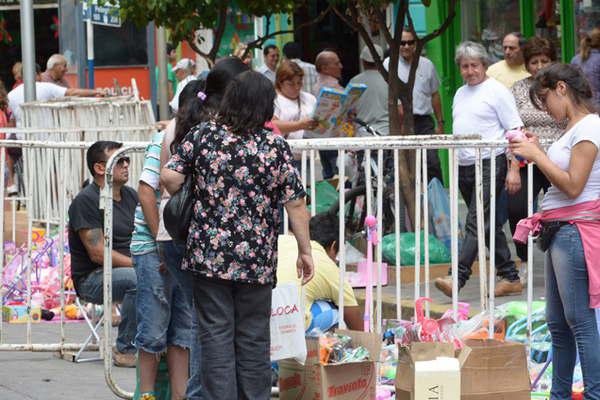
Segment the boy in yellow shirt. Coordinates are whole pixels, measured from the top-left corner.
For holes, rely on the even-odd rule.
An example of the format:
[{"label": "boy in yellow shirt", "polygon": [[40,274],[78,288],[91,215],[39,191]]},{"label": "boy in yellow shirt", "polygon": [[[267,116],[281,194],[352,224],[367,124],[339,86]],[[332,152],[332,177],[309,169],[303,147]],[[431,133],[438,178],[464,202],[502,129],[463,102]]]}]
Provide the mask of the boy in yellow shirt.
[{"label": "boy in yellow shirt", "polygon": [[[304,286],[306,307],[306,327],[308,332],[317,327],[323,331],[330,329],[340,321],[337,311],[340,290],[339,269],[335,262],[338,250],[339,224],[336,216],[331,216],[325,212],[312,218],[310,222],[310,231],[312,254],[315,270],[313,279]],[[277,281],[281,283],[300,283],[296,273],[297,247],[294,235],[280,235],[278,241],[278,256]],[[362,330],[363,326],[363,311],[357,302],[352,288],[349,283],[345,281],[344,288],[344,320],[349,329]]]}]

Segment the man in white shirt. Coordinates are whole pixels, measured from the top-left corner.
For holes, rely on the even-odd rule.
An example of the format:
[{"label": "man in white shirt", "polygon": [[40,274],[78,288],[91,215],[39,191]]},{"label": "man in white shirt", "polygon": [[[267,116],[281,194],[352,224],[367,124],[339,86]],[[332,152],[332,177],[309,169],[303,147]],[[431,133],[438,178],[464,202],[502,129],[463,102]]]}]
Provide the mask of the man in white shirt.
[{"label": "man in white shirt", "polygon": [[266,63],[257,70],[267,77],[271,82],[275,83],[276,71],[280,56],[278,47],[270,43],[263,50],[264,62]]},{"label": "man in white shirt", "polygon": [[300,45],[296,42],[289,42],[284,45],[282,50],[285,58],[289,60],[294,62],[300,66],[304,72],[303,82],[303,86],[302,90],[308,93],[312,93],[314,85],[316,84],[317,78],[317,72],[314,64],[309,63],[301,60],[302,51]]},{"label": "man in white shirt", "polygon": [[[90,89],[68,88],[47,82],[41,82],[41,68],[36,64],[36,80],[35,84],[36,94],[36,101],[46,101],[69,96],[92,97],[96,96],[100,97],[106,94],[100,89]],[[25,101],[24,88],[24,84],[21,84],[8,93],[8,97],[9,107],[12,111],[12,118],[18,127],[22,127],[22,113],[21,106]],[[7,152],[8,157],[7,164],[8,176],[7,180],[9,184],[6,189],[8,195],[17,194],[17,186],[14,182],[14,163],[20,158],[21,154],[20,149],[15,148],[15,150]],[[37,140],[43,140],[45,136],[39,135]],[[13,138],[22,138],[21,134],[13,136]]]},{"label": "man in white shirt", "polygon": [[[101,97],[106,94],[100,89],[91,89],[69,88],[64,87],[48,82],[41,82],[41,78],[40,67],[36,65],[36,101],[46,101],[59,98],[72,96],[83,97]],[[16,127],[21,127],[21,106],[24,102],[24,84],[21,84],[8,93],[9,106],[13,113],[13,118],[16,122]]]},{"label": "man in white shirt", "polygon": [[[413,113],[415,134],[420,134],[427,135],[443,133],[444,123],[439,90],[440,82],[433,63],[425,57],[419,57],[413,90]],[[398,68],[398,76],[404,82],[408,82],[409,72],[413,61],[415,57],[416,47],[416,39],[412,32],[408,31],[403,31],[400,43],[400,54]],[[437,150],[429,150],[427,155],[428,161],[428,179],[438,178],[443,183],[443,176]],[[384,68],[388,69],[390,58],[384,59]],[[431,114],[435,115],[437,122],[437,129],[434,123]]]},{"label": "man in white shirt", "polygon": [[65,77],[66,72],[68,71],[66,58],[61,54],[54,54],[50,56],[47,62],[46,70],[41,75],[41,81],[46,82],[53,83],[62,87],[69,88],[70,86]]},{"label": "man in white shirt", "polygon": [[525,69],[524,60],[521,47],[522,39],[521,34],[517,32],[513,32],[506,35],[503,40],[503,44],[504,60],[499,61],[492,65],[487,70],[487,76],[494,78],[510,89],[514,83],[522,79],[529,77],[530,73]]},{"label": "man in white shirt", "polygon": [[[486,50],[481,44],[473,42],[462,42],[456,50],[456,61],[465,84],[456,93],[453,102],[453,135],[460,136],[479,134],[483,140],[503,140],[506,131],[523,126],[514,98],[509,90],[499,82],[486,76],[486,71],[489,60]],[[471,275],[471,269],[479,251],[477,228],[476,185],[476,150],[472,148],[462,148],[458,150],[459,173],[459,189],[468,209],[465,225],[465,236],[460,250],[458,266],[458,289],[462,288]],[[495,219],[495,249],[489,249],[495,252],[495,268],[500,281],[495,284],[495,297],[522,293],[522,288],[517,269],[512,259],[500,218]],[[490,158],[495,157],[496,200],[504,186],[507,170],[507,161],[503,147],[492,149],[481,149],[483,206],[486,243],[489,247],[491,195],[490,190],[491,166]],[[450,270],[449,275],[435,280],[435,286],[447,296],[452,297],[452,279]]]},{"label": "man in white shirt", "polygon": [[169,104],[175,113],[179,107],[179,97],[181,92],[186,85],[191,81],[197,79],[194,75],[195,67],[195,63],[191,59],[187,58],[182,58],[175,66],[172,70],[175,74],[178,82],[176,91],[170,103]]}]

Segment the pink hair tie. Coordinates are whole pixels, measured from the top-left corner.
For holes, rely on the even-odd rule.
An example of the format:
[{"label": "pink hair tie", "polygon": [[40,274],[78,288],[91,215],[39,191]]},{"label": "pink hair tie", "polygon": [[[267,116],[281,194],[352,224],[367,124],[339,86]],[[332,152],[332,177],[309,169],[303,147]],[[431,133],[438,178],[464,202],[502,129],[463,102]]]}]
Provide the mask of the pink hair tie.
[{"label": "pink hair tie", "polygon": [[199,91],[197,95],[197,96],[201,101],[205,101],[207,96],[203,91]]}]

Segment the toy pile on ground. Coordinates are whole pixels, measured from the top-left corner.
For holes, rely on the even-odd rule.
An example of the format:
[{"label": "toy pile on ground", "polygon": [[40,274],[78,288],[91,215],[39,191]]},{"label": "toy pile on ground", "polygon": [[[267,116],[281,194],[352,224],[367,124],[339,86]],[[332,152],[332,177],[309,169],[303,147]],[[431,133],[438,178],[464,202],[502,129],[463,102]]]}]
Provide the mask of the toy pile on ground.
[{"label": "toy pile on ground", "polygon": [[[32,242],[31,255],[31,316],[32,322],[38,322],[42,319],[51,320],[60,314],[61,275],[60,270],[60,243],[58,230],[47,234],[42,230],[36,228]],[[12,242],[4,242],[4,248],[5,254],[4,267],[0,290],[3,302],[3,317],[5,321],[13,323],[27,322],[27,289],[28,251],[26,245],[17,246]],[[70,319],[79,319],[80,315],[74,303],[75,296],[71,276],[69,243],[65,241],[63,250],[64,278],[65,293],[69,294],[65,298],[65,316]]]}]

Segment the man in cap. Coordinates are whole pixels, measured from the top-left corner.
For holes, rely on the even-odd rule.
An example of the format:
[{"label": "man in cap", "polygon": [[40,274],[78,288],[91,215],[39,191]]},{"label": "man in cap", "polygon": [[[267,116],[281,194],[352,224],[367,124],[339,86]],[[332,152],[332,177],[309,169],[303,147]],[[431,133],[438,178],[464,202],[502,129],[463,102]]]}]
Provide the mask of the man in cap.
[{"label": "man in cap", "polygon": [[[389,131],[388,96],[388,85],[378,70],[373,55],[366,45],[361,52],[360,57],[364,71],[354,77],[350,81],[351,84],[366,84],[367,88],[359,100],[356,107],[357,111],[357,117],[368,124],[379,133],[383,135],[388,135]],[[374,47],[380,59],[383,59],[383,51],[381,47],[375,44]]]},{"label": "man in cap", "polygon": [[177,111],[179,107],[179,96],[184,87],[191,81],[196,79],[195,75],[194,77],[195,63],[191,59],[187,58],[182,58],[173,68],[173,72],[174,72],[178,82],[177,89],[173,98],[169,104],[173,110],[173,111]]}]

